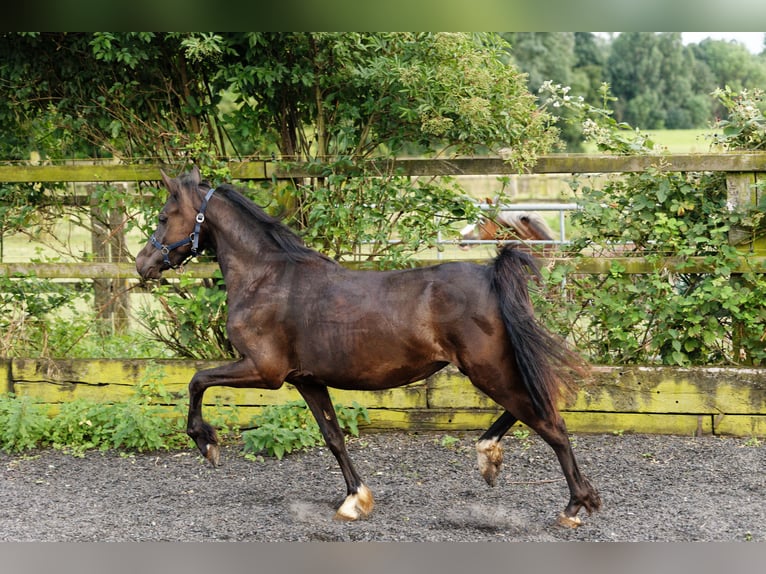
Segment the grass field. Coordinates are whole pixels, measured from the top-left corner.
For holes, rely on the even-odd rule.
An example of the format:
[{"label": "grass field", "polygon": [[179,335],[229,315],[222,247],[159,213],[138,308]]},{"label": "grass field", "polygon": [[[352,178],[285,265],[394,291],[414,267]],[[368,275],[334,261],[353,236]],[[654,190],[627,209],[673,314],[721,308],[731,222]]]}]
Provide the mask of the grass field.
[{"label": "grass field", "polygon": [[[707,153],[711,152],[710,146],[711,142],[710,137],[714,131],[711,129],[690,129],[688,130],[643,130],[660,149],[668,153]],[[586,144],[586,153],[596,153],[595,146]]]},{"label": "grass field", "polygon": [[707,153],[711,151],[710,147],[711,141],[710,137],[713,133],[713,129],[696,129],[694,130],[646,130],[654,142],[670,153]]}]

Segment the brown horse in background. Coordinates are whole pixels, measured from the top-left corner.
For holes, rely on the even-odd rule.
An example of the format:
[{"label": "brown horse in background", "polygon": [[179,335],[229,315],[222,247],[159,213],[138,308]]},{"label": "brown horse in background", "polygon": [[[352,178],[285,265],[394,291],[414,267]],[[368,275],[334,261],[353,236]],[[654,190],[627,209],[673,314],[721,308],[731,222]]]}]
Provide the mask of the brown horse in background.
[{"label": "brown horse in background", "polygon": [[493,486],[502,462],[501,438],[517,420],[524,422],[554,449],[569,488],[569,501],[557,520],[570,528],[580,524],[579,509],[599,510],[601,498],[578,468],[563,419],[556,408],[561,390],[569,387],[573,373],[584,372],[582,360],[536,321],[527,289],[529,270],[537,271],[533,256],[506,246],[488,266],[456,261],[423,268],[382,272],[350,270],[306,246],[295,233],[226,183],[211,189],[196,169],[174,180],[162,174],[170,196],[159,214],[157,230],[135,260],[142,279],[158,279],[166,269],[175,268],[204,249],[214,250],[226,284],[228,307],[227,334],[242,357],[237,361],[195,373],[189,385],[190,399],[187,432],[204,456],[215,465],[220,460],[217,433],[202,417],[203,393],[211,386],[276,389],[288,381],[302,394],[342,472],[348,492],[335,517],[351,521],[371,513],[374,499],[350,460],[327,388],[376,391],[416,383],[451,363],[505,410],[476,443],[478,466],[485,480]]},{"label": "brown horse in background", "polygon": [[[493,216],[482,216],[478,222],[465,226],[460,232],[461,240],[460,247],[466,249],[472,245],[471,241],[520,241],[519,248],[536,252],[540,252],[545,255],[551,252],[555,240],[553,231],[540,214],[534,212],[514,210],[500,210]],[[542,244],[542,249],[535,249],[536,244],[532,243],[527,246],[523,243],[530,242],[551,242]]]}]

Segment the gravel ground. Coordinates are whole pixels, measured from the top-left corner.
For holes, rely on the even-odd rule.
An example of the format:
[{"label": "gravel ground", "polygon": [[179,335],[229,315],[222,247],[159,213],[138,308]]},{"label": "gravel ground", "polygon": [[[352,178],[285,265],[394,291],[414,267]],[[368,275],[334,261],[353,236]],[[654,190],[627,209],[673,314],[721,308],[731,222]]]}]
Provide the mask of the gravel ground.
[{"label": "gravel ground", "polygon": [[487,487],[476,468],[474,443],[479,433],[463,434],[389,432],[349,439],[351,456],[376,498],[376,509],[369,518],[349,524],[331,520],[335,510],[345,496],[345,487],[337,465],[327,448],[260,461],[245,460],[239,444],[223,447],[221,467],[213,469],[194,450],[137,454],[91,452],[80,458],[50,449],[19,456],[0,455],[0,541],[409,541],[766,541],[766,442],[733,438],[638,435],[576,435],[573,440],[580,467],[602,494],[603,510],[590,516],[582,513],[584,526],[571,531],[554,524],[569,495],[553,451],[537,437],[507,436],[504,468],[495,488]]}]

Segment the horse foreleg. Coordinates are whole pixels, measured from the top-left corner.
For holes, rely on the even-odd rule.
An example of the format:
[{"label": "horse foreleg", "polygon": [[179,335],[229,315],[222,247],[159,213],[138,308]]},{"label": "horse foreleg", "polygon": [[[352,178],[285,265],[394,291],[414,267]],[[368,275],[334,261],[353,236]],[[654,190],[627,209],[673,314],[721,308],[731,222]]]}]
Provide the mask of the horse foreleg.
[{"label": "horse foreleg", "polygon": [[346,448],[344,435],[338,423],[336,414],[326,386],[307,383],[293,383],[308,405],[318,425],[328,447],[338,462],[347,487],[347,495],[344,501],[335,514],[335,519],[352,521],[368,515],[373,511],[374,501],[371,491],[365,486],[353,465]]},{"label": "horse foreleg", "polygon": [[236,362],[196,372],[189,384],[189,395],[190,399],[187,426],[187,433],[194,441],[203,456],[214,466],[218,465],[220,457],[220,448],[216,431],[210,424],[204,421],[202,414],[202,403],[205,390],[212,386],[247,387],[271,388],[275,389],[282,385],[281,381],[274,383],[264,380],[250,361],[245,359]]}]

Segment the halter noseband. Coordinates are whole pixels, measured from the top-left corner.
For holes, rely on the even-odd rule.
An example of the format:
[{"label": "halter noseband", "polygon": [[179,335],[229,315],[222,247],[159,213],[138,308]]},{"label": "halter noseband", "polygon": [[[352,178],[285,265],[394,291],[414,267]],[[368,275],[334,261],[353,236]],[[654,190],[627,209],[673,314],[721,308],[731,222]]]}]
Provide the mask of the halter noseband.
[{"label": "halter noseband", "polygon": [[169,268],[179,268],[187,259],[174,266],[170,261],[169,256],[170,252],[178,248],[188,244],[192,245],[189,257],[197,257],[199,250],[199,241],[201,226],[205,219],[205,212],[209,201],[217,188],[211,188],[206,194],[201,204],[195,219],[195,225],[193,230],[188,237],[173,243],[169,245],[160,243],[153,234],[150,240],[152,245],[163,254],[163,263]]}]

